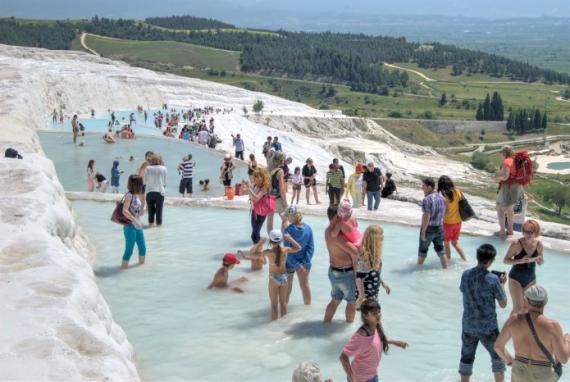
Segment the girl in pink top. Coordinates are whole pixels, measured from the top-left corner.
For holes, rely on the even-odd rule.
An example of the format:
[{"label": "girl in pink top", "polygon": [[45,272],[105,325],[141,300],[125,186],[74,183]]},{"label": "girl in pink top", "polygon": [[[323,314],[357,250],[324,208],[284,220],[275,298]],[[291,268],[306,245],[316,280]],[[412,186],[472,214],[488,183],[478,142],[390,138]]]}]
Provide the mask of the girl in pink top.
[{"label": "girl in pink top", "polygon": [[[387,352],[390,344],[405,349],[408,345],[405,341],[388,340],[381,325],[381,308],[378,302],[373,299],[368,299],[361,304],[361,315],[363,324],[346,345],[341,353],[340,360],[345,371],[349,382],[378,382],[378,369],[382,354]],[[351,364],[349,358],[352,357],[353,360]]]},{"label": "girl in pink top", "polygon": [[333,237],[336,237],[341,231],[347,240],[359,248],[361,244],[362,238],[362,234],[358,228],[358,224],[356,218],[352,214],[352,206],[349,200],[343,199],[339,204],[337,213],[340,220],[338,220],[336,224],[331,233]]}]

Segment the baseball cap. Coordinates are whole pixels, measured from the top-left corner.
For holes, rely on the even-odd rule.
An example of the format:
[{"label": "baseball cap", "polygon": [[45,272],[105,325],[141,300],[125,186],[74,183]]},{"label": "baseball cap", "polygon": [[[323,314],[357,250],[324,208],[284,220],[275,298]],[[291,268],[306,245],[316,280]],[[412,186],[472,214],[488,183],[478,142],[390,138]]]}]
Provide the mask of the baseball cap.
[{"label": "baseball cap", "polygon": [[275,229],[270,232],[269,237],[271,242],[278,243],[282,241],[283,240],[283,236],[281,231],[279,229]]},{"label": "baseball cap", "polygon": [[534,285],[525,291],[525,296],[533,306],[537,307],[541,307],[545,306],[548,301],[548,294],[545,288],[537,285]]},{"label": "baseball cap", "polygon": [[232,253],[226,253],[223,258],[223,264],[225,265],[240,264],[240,260]]}]

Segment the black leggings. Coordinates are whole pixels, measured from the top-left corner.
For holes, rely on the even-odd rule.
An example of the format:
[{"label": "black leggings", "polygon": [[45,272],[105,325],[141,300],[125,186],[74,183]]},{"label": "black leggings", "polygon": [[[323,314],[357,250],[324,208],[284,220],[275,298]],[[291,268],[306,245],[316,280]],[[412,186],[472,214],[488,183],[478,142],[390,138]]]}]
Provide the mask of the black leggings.
[{"label": "black leggings", "polygon": [[146,200],[148,208],[148,218],[149,224],[153,224],[155,219],[156,214],[156,221],[157,225],[162,225],[162,215],[164,200],[164,196],[159,192],[148,192],[146,195]]},{"label": "black leggings", "polygon": [[253,211],[251,211],[251,221],[252,231],[251,238],[253,243],[256,244],[260,241],[260,234],[261,230],[266,218],[266,216],[262,216],[258,215]]}]

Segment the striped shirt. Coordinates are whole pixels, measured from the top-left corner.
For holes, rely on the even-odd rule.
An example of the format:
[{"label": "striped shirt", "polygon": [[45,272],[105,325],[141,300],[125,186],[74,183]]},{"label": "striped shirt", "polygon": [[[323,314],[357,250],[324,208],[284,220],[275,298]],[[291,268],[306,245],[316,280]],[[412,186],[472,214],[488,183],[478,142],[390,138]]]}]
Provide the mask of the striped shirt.
[{"label": "striped shirt", "polygon": [[430,214],[429,226],[442,226],[443,222],[443,218],[445,214],[446,209],[445,200],[441,194],[434,191],[425,196],[422,203],[422,212]]},{"label": "striped shirt", "polygon": [[179,164],[178,169],[181,173],[183,179],[192,178],[193,174],[193,168],[195,164],[196,163],[190,160],[186,160]]},{"label": "striped shirt", "polygon": [[330,187],[338,188],[342,188],[343,187],[342,183],[343,177],[344,179],[343,172],[339,169],[336,170],[327,172],[327,181]]}]

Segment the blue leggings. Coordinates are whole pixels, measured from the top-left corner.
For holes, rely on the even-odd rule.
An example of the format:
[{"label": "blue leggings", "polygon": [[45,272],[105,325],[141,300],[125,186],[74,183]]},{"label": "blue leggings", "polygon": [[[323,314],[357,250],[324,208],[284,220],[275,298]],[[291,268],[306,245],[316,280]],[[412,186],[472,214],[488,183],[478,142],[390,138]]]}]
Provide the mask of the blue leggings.
[{"label": "blue leggings", "polygon": [[144,234],[142,229],[137,229],[132,223],[123,227],[125,242],[125,249],[124,254],[122,260],[128,262],[133,253],[135,242],[136,242],[138,249],[139,253],[139,257],[144,257],[146,253],[146,248],[145,243]]}]

